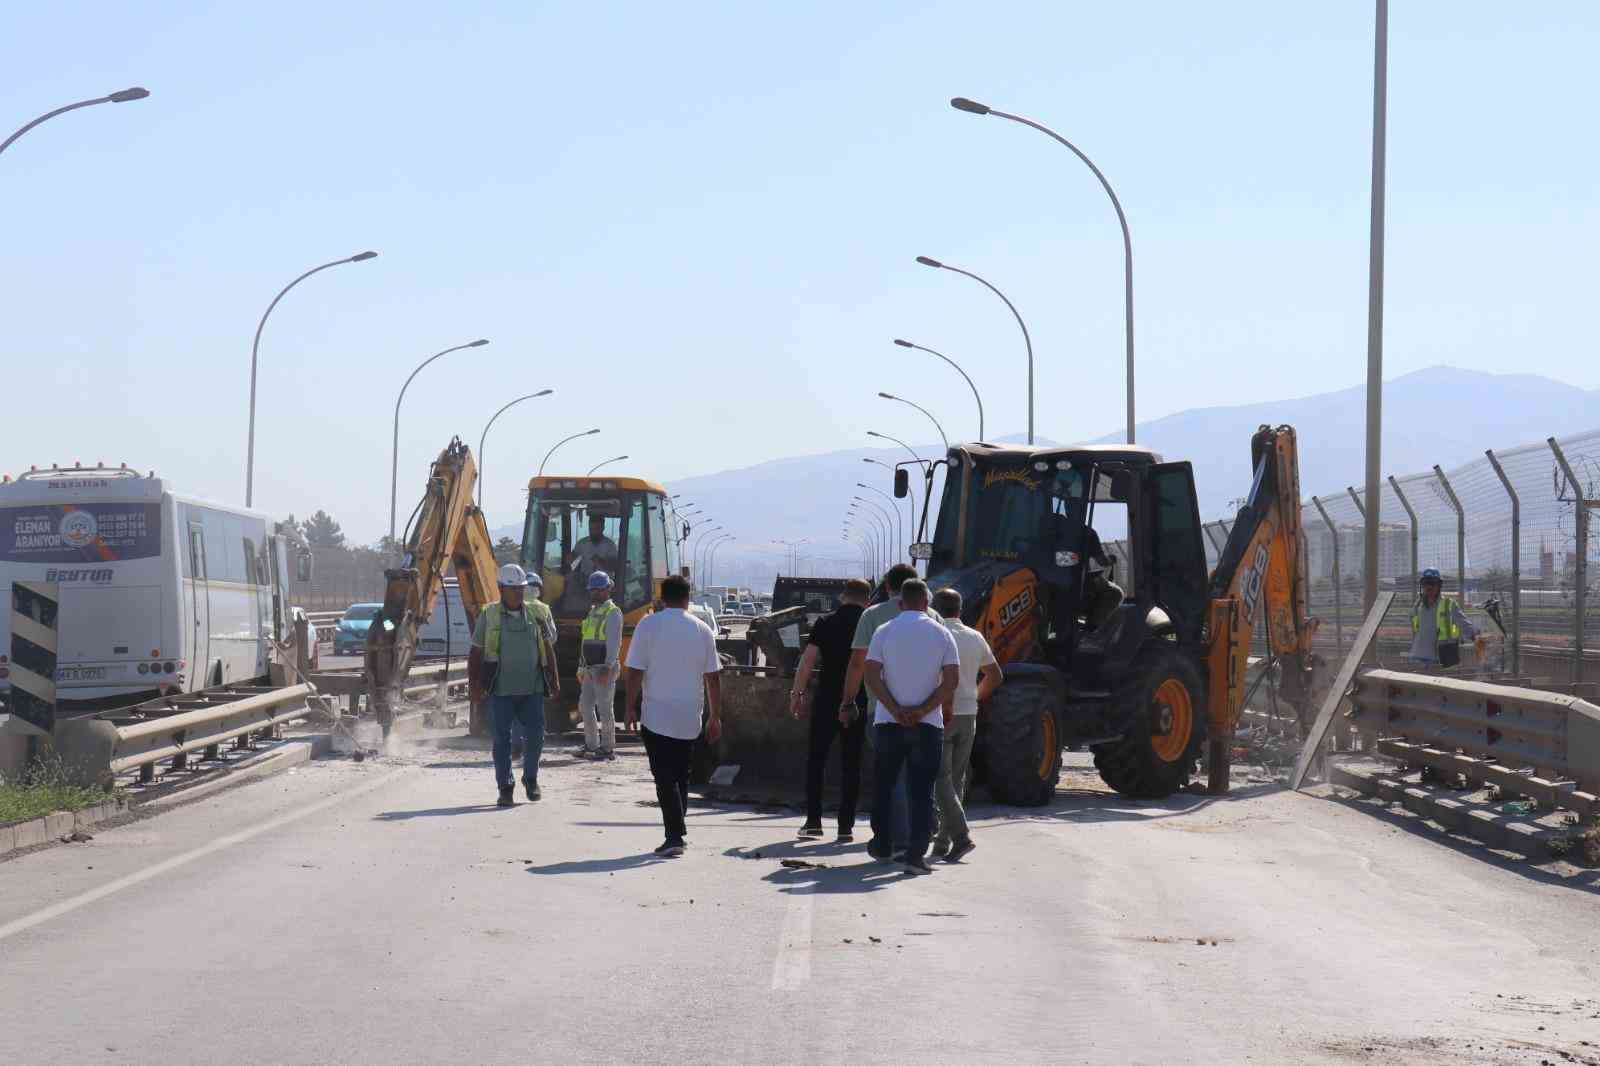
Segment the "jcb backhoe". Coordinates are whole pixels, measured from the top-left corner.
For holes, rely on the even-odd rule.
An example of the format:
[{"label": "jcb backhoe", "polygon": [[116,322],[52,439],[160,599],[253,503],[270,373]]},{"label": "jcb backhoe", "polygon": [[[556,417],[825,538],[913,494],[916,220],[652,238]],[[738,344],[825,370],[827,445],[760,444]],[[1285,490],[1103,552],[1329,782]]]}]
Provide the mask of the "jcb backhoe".
[{"label": "jcb backhoe", "polygon": [[[966,444],[951,447],[934,540],[915,546],[914,555],[927,560],[930,586],[957,588],[964,597],[964,620],[984,633],[1005,671],[1005,681],[980,715],[975,770],[997,800],[1024,806],[1046,803],[1058,783],[1063,745],[1088,745],[1102,779],[1118,792],[1135,797],[1163,797],[1187,785],[1210,736],[1210,787],[1226,791],[1231,734],[1239,716],[1252,633],[1265,614],[1271,651],[1281,664],[1280,694],[1299,708],[1309,689],[1310,649],[1316,623],[1307,616],[1305,549],[1300,523],[1296,441],[1291,427],[1262,427],[1251,440],[1254,481],[1213,574],[1208,575],[1191,463],[1164,462],[1150,450],[1127,445],[1059,449]],[[1101,540],[1126,539],[1125,559],[1109,557]],[[905,467],[896,474],[896,495],[909,491]]]}]

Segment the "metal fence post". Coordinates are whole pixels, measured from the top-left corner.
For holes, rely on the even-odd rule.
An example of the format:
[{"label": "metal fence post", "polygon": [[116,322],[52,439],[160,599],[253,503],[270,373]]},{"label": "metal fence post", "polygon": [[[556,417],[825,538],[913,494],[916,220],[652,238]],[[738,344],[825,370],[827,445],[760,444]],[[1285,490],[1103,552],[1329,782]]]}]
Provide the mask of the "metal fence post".
[{"label": "metal fence post", "polygon": [[1210,523],[1203,523],[1202,528],[1206,535],[1212,546],[1220,555],[1222,548],[1217,542],[1215,537],[1212,532]]},{"label": "metal fence post", "polygon": [[1332,544],[1332,578],[1334,593],[1336,646],[1341,657],[1344,653],[1342,623],[1342,601],[1340,559],[1338,530],[1318,497],[1312,495],[1311,500],[1329,530]]},{"label": "metal fence post", "polygon": [[1577,553],[1574,566],[1575,592],[1575,625],[1572,682],[1583,681],[1584,638],[1585,634],[1589,504],[1583,484],[1576,477],[1556,439],[1552,437],[1546,440],[1562,472],[1572,486],[1575,500],[1575,549]]},{"label": "metal fence post", "polygon": [[1458,580],[1458,593],[1461,597],[1461,606],[1468,606],[1465,558],[1465,525],[1464,510],[1459,500],[1441,467],[1435,463],[1433,470],[1457,516]]},{"label": "metal fence post", "polygon": [[1348,486],[1347,491],[1363,520],[1366,515],[1366,510],[1361,498],[1353,486]]},{"label": "metal fence post", "polygon": [[1511,499],[1511,635],[1511,671],[1515,676],[1520,674],[1520,498],[1498,459],[1490,448],[1484,453]]},{"label": "metal fence post", "polygon": [[1411,533],[1410,538],[1412,573],[1411,595],[1414,599],[1418,593],[1418,576],[1420,572],[1419,545],[1419,526],[1416,514],[1401,489],[1396,478],[1390,474],[1388,480],[1399,501],[1409,517]]}]

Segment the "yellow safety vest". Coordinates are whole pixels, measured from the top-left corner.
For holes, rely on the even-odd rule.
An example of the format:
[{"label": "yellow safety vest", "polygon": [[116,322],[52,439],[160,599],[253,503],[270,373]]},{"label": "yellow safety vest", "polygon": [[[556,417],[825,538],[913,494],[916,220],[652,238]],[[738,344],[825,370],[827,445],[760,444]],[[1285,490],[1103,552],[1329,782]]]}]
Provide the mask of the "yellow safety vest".
[{"label": "yellow safety vest", "polygon": [[[503,608],[502,603],[496,602],[484,606],[484,613],[487,619],[487,630],[485,638],[484,658],[493,661],[498,661],[500,656]],[[538,608],[545,606],[541,604],[531,604],[525,600],[521,613],[536,636],[543,631],[544,620]],[[536,639],[535,644],[536,665],[543,666],[542,642]]]},{"label": "yellow safety vest", "polygon": [[603,605],[593,607],[581,625],[581,639],[585,641],[605,639],[605,632],[609,618],[614,614],[621,614],[620,609],[613,600],[607,599]]},{"label": "yellow safety vest", "polygon": [[[1447,596],[1441,595],[1436,605],[1436,632],[1439,641],[1459,640],[1460,630],[1454,619],[1454,601]],[[1422,605],[1420,598],[1414,605],[1411,614],[1411,623],[1414,635],[1419,631]]]}]

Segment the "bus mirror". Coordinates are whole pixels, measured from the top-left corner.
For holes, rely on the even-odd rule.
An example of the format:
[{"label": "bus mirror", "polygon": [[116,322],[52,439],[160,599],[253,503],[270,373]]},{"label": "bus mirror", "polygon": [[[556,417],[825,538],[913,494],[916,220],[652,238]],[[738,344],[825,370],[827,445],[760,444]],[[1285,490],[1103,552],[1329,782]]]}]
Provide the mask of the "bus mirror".
[{"label": "bus mirror", "polygon": [[314,555],[307,551],[296,555],[296,580],[301,583],[307,583],[313,580],[314,566]]},{"label": "bus mirror", "polygon": [[909,477],[908,472],[904,467],[899,467],[895,469],[894,488],[894,496],[897,498],[905,498],[909,492]]},{"label": "bus mirror", "polygon": [[930,561],[933,556],[934,545],[929,542],[917,542],[909,546],[909,554],[912,559],[918,561]]}]

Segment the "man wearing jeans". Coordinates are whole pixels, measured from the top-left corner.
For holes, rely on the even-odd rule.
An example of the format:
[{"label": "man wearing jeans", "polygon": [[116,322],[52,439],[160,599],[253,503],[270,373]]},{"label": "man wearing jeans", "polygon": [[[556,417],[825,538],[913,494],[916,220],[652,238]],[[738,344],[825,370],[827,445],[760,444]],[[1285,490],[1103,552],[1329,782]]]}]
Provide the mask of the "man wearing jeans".
[{"label": "man wearing jeans", "polygon": [[687,579],[673,574],[660,585],[663,609],[646,616],[636,627],[626,660],[626,724],[629,729],[642,716],[642,733],[665,829],[665,840],[654,852],[663,857],[675,857],[684,853],[690,765],[693,742],[700,736],[702,708],[710,702],[704,735],[714,744],[720,735],[720,665],[712,629],[687,612],[690,590]]},{"label": "man wearing jeans", "polygon": [[903,766],[906,774],[909,814],[909,834],[904,862],[907,873],[931,873],[926,857],[933,822],[933,789],[941,764],[945,715],[959,680],[959,652],[954,638],[941,622],[928,613],[929,591],[925,582],[915,578],[904,582],[899,595],[904,610],[874,633],[866,656],[865,681],[875,698],[874,726],[876,769],[876,797],[872,812],[873,838],[867,852],[879,860],[891,858],[890,807],[894,783]]},{"label": "man wearing jeans", "polygon": [[961,622],[962,596],[954,588],[943,588],[933,596],[933,607],[956,642],[959,658],[959,679],[946,720],[941,767],[935,789],[938,807],[938,829],[931,854],[948,862],[956,862],[976,848],[971,839],[962,800],[974,742],[979,705],[998,688],[1002,680],[1002,672],[984,635]]},{"label": "man wearing jeans", "polygon": [[493,735],[493,759],[499,792],[497,806],[513,806],[512,749],[511,731],[513,720],[521,724],[525,736],[523,782],[529,801],[541,799],[537,776],[545,736],[542,624],[540,615],[525,600],[526,574],[521,566],[506,563],[498,572],[500,602],[486,605],[477,620],[468,659],[469,687],[474,701],[490,700]]},{"label": "man wearing jeans", "polygon": [[579,757],[608,760],[615,760],[615,721],[613,704],[618,672],[624,613],[612,598],[613,580],[604,570],[594,570],[587,580],[592,609],[581,624],[580,665],[578,675],[580,682],[580,710],[584,732],[584,748]]}]

